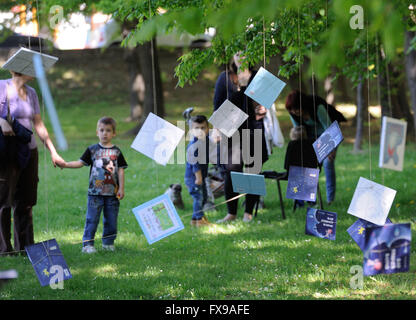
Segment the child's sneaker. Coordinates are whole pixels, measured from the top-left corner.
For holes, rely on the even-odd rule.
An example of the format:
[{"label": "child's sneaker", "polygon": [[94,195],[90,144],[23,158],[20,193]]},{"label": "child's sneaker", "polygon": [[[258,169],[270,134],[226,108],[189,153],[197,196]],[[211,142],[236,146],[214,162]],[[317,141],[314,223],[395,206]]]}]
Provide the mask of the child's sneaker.
[{"label": "child's sneaker", "polygon": [[103,243],[102,247],[104,250],[109,251],[115,251],[115,249],[114,245],[104,245]]},{"label": "child's sneaker", "polygon": [[204,215],[200,220],[196,220],[196,225],[194,226],[199,227],[206,226],[211,225],[211,224]]},{"label": "child's sneaker", "polygon": [[85,253],[92,254],[90,253],[94,253],[96,252],[96,248],[95,250],[94,246],[88,245],[89,246],[85,246],[82,248],[82,252]]}]

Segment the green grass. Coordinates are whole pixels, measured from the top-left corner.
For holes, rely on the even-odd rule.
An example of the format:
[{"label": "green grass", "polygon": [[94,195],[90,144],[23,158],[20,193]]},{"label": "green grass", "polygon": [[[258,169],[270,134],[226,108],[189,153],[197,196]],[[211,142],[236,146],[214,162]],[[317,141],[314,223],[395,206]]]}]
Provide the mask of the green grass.
[{"label": "green grass", "polygon": [[[115,253],[103,252],[100,246],[102,220],[96,236],[97,253],[93,255],[81,254],[81,244],[85,217],[88,168],[62,170],[53,168],[48,154],[40,146],[40,180],[37,205],[34,209],[35,242],[56,238],[73,276],[71,280],[65,281],[63,291],[40,286],[28,258],[23,256],[0,257],[0,270],[17,269],[20,278],[7,284],[0,292],[0,299],[416,299],[415,274],[416,269],[415,240],[412,240],[411,270],[407,273],[364,277],[364,289],[350,289],[350,267],[362,264],[363,258],[360,250],[345,231],[357,219],[346,213],[360,175],[370,179],[369,143],[364,144],[364,154],[352,155],[352,146],[347,138],[340,146],[336,160],[337,186],[336,202],[329,209],[338,213],[337,241],[329,241],[305,235],[305,210],[292,211],[292,200],[284,199],[287,220],[282,220],[275,182],[267,181],[266,206],[249,225],[241,221],[243,211],[240,205],[238,220],[227,225],[213,225],[206,228],[191,228],[189,224],[192,212],[192,203],[185,187],[183,194],[186,208],[178,211],[186,228],[150,246],[147,242],[131,210],[131,209],[164,193],[170,183],[183,183],[184,164],[160,166],[130,148],[132,139],[122,135],[135,124],[123,122],[129,107],[117,97],[99,99],[95,96],[87,97],[82,91],[68,90],[68,95],[61,93],[62,103],[58,107],[58,112],[70,149],[60,154],[68,161],[78,159],[88,145],[96,142],[95,129],[97,119],[104,114],[112,116],[119,122],[118,135],[114,141],[122,150],[130,167],[126,171],[126,197],[121,202]],[[414,144],[407,145],[403,172],[378,169],[378,137],[374,136],[371,146],[371,179],[398,191],[389,215],[393,222],[412,222],[413,234],[415,230],[415,188],[416,148]],[[276,148],[272,157],[264,166],[264,170],[278,170],[282,168],[285,150]],[[173,121],[188,104],[167,101],[168,119]],[[290,125],[287,114],[280,107],[278,113],[286,139]],[[210,222],[222,218],[227,212],[223,204],[216,212],[206,214]],[[198,112],[209,114],[209,102],[197,108]],[[320,183],[324,187],[325,179],[321,174]],[[372,129],[377,133],[377,120]],[[284,191],[287,184],[282,182]],[[51,134],[52,129],[46,119]]]},{"label": "green grass", "polygon": [[[292,201],[285,200],[287,219],[282,220],[274,182],[267,182],[266,209],[260,211],[256,219],[250,224],[241,223],[242,208],[237,222],[198,229],[190,228],[191,200],[185,189],[183,196],[186,208],[180,211],[185,229],[152,245],[148,244],[132,212],[132,208],[163,193],[170,183],[182,182],[184,165],[159,166],[130,148],[130,139],[116,139],[115,143],[121,147],[129,164],[126,176],[126,196],[121,205],[119,219],[119,233],[116,241],[117,251],[113,253],[103,252],[97,239],[98,254],[81,255],[81,243],[85,215],[88,169],[70,170],[54,169],[41,147],[39,200],[34,212],[35,238],[37,242],[56,237],[74,278],[64,283],[64,291],[40,287],[29,260],[23,256],[1,258],[1,269],[16,268],[20,277],[6,286],[0,293],[0,299],[313,299],[317,298],[388,299],[414,299],[416,295],[414,282],[415,262],[414,248],[409,273],[366,277],[362,291],[350,289],[350,267],[362,264],[362,253],[345,231],[356,219],[346,212],[359,176],[369,177],[369,154],[351,155],[351,145],[344,144],[340,147],[336,164],[337,172],[337,202],[331,209],[338,213],[337,238],[335,242],[304,235],[305,211],[291,211]],[[416,164],[415,147],[409,144],[406,151],[406,164],[403,172],[382,171],[376,167],[377,146],[373,146],[373,179],[398,191],[389,216],[395,222],[414,222],[415,198],[413,171]],[[68,160],[78,159],[87,145],[96,142],[94,138],[79,139],[69,135],[71,149],[61,155]],[[263,169],[282,168],[284,150],[275,149],[274,155]],[[224,205],[219,207],[217,212],[207,214],[212,222],[226,214]],[[79,121],[91,124],[93,131],[95,116],[91,115]],[[77,119],[78,109],[68,111],[70,118]],[[99,224],[98,239],[102,231],[102,223]],[[325,182],[322,175],[321,186]]]}]

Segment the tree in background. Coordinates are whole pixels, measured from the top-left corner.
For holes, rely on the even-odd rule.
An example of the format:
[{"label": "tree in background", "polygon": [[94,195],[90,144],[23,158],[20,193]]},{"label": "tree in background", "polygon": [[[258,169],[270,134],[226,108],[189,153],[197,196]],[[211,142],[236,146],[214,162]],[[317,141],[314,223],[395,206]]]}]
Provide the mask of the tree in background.
[{"label": "tree in background", "polygon": [[[155,37],[143,43],[138,43],[133,46],[125,46],[123,57],[127,64],[129,72],[130,106],[130,120],[138,121],[138,125],[130,131],[131,134],[137,134],[143,122],[146,118],[149,112],[153,112],[159,116],[163,117],[165,113],[164,109],[163,88],[161,79]],[[67,17],[72,13],[81,13],[88,16],[95,12],[100,11],[104,13],[111,14],[119,23],[122,27],[120,32],[125,35],[136,28],[140,19],[147,19],[145,15],[138,20],[129,14],[129,10],[134,10],[131,8],[123,11],[123,5],[124,1],[91,0],[82,2],[74,0],[57,0],[25,1],[15,0],[17,1],[2,2],[0,9],[4,11],[10,11],[11,7],[19,5],[25,5],[27,11],[38,10],[38,14],[36,18],[41,26],[46,26],[50,28],[50,32],[53,32],[51,25],[51,19],[55,22],[54,15],[56,15],[55,8],[63,8],[64,13]]]}]

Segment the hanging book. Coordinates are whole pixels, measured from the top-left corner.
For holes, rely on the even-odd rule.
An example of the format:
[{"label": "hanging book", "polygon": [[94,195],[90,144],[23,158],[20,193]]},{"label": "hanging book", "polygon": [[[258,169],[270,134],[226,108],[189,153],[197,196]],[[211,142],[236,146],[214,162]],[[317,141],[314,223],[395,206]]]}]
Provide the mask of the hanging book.
[{"label": "hanging book", "polygon": [[233,188],[233,191],[237,193],[244,193],[256,195],[260,195],[265,196],[266,194],[266,189],[264,176],[255,174],[236,172],[231,172],[231,176]]},{"label": "hanging book", "polygon": [[319,163],[321,163],[330,153],[336,149],[339,144],[344,140],[343,136],[337,121],[334,121],[323,133],[313,144],[314,149]]},{"label": "hanging book", "polygon": [[395,190],[389,188],[366,179],[362,177],[360,177],[351,202],[347,212],[350,214],[382,227],[385,223],[390,209],[396,194]]},{"label": "hanging book", "polygon": [[149,244],[156,242],[177,232],[185,228],[171,200],[167,194],[164,194],[139,206],[133,209],[132,210]]},{"label": "hanging book", "polygon": [[19,73],[33,77],[36,77],[36,74],[33,61],[33,56],[37,55],[37,56],[41,57],[43,67],[45,71],[49,70],[57,61],[59,58],[42,53],[25,48],[21,48],[5,62],[2,68]]},{"label": "hanging book", "polygon": [[332,240],[336,240],[336,231],[337,215],[336,213],[314,208],[307,208],[305,234],[315,236],[321,238]]},{"label": "hanging book", "polygon": [[[367,228],[376,227],[378,226],[362,219],[358,219],[354,224],[350,226],[347,230],[348,233],[351,237],[357,244],[362,251],[364,250],[365,241],[365,237]],[[388,217],[386,220],[386,224],[392,223],[390,219]]]},{"label": "hanging book", "polygon": [[27,255],[35,271],[41,286],[45,286],[53,284],[57,281],[59,282],[73,278],[58,245],[56,239],[52,239],[24,247],[25,248]]},{"label": "hanging book", "polygon": [[374,227],[367,230],[365,243],[363,253],[364,253],[363,272],[364,276],[370,276],[383,273],[386,274],[405,272],[409,271],[410,259],[411,229],[409,222],[404,224],[387,224],[383,226]]},{"label": "hanging book", "polygon": [[398,171],[402,171],[403,169],[404,155],[406,139],[407,122],[392,118],[384,116],[382,120],[382,126],[380,146],[379,163],[379,167],[386,168]]},{"label": "hanging book", "polygon": [[285,87],[286,83],[281,80],[268,71],[262,67],[260,67],[255,76],[250,83],[246,89],[244,93],[258,103],[268,109],[270,109],[272,105],[280,94],[284,87]]},{"label": "hanging book", "polygon": [[184,134],[184,130],[177,127],[165,120],[150,112],[141,128],[141,129],[131,145],[132,148],[152,159],[158,163],[165,166],[173,154]]},{"label": "hanging book", "polygon": [[302,200],[314,202],[316,201],[316,197],[318,181],[319,177],[319,169],[313,168],[302,167],[294,166],[290,166],[289,168],[288,183],[286,197],[290,199]]},{"label": "hanging book", "polygon": [[248,115],[235,105],[227,99],[212,115],[208,120],[213,126],[213,127],[218,129],[225,135],[229,138],[233,135],[248,117]]}]

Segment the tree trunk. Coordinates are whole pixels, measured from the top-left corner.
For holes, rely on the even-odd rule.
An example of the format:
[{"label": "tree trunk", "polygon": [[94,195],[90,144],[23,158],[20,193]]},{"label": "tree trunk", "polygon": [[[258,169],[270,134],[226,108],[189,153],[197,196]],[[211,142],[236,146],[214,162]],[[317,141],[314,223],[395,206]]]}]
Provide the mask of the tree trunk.
[{"label": "tree trunk", "polygon": [[[157,51],[156,46],[156,41],[153,40],[140,45],[133,49],[133,53],[131,57],[134,61],[134,63],[130,61],[129,64],[133,68],[130,72],[131,104],[131,114],[132,120],[138,121],[137,126],[127,132],[126,135],[136,135],[139,131],[147,116],[151,112],[163,118],[165,114],[162,83],[161,78]],[[140,69],[141,74],[137,73]],[[154,49],[152,55],[152,48]]]},{"label": "tree trunk", "polygon": [[[143,117],[146,118],[150,111],[163,118],[165,115],[162,83],[160,73],[156,44],[156,40],[154,38],[153,40],[138,46],[139,59],[140,67],[142,71],[144,82],[146,85],[146,92],[144,100],[144,110]],[[153,58],[152,55],[152,48],[153,50]]]},{"label": "tree trunk", "polygon": [[143,107],[145,95],[145,85],[143,77],[140,68],[138,50],[138,46],[133,48],[126,48],[124,52],[124,59],[128,65],[129,79],[130,101],[130,115],[127,119],[127,121],[139,121],[143,113]]},{"label": "tree trunk", "polygon": [[333,77],[329,76],[325,78],[324,85],[324,86],[326,97],[325,101],[326,100],[328,104],[335,105],[335,96],[333,90],[332,78]]},{"label": "tree trunk", "polygon": [[386,61],[386,57],[382,47],[378,44],[377,49],[378,60],[380,61],[379,65],[377,78],[378,84],[378,95],[381,111],[381,118],[385,116],[392,117],[391,96],[392,88],[390,78],[391,80],[390,73],[390,69]]},{"label": "tree trunk", "polygon": [[[416,36],[416,32],[406,31],[405,34],[405,47],[404,51],[405,55],[405,66],[408,86],[409,92],[410,90],[410,95],[411,107],[413,111],[413,122],[416,128],[416,52],[414,49],[407,54],[408,49],[410,45],[410,41]],[[416,138],[416,133],[414,129],[413,133],[413,137]]]},{"label": "tree trunk", "polygon": [[357,113],[356,114],[356,134],[354,144],[353,152],[358,153],[362,151],[362,144],[364,121],[365,114],[368,107],[367,100],[365,96],[366,90],[365,91],[366,85],[366,80],[361,78],[356,90]]}]

